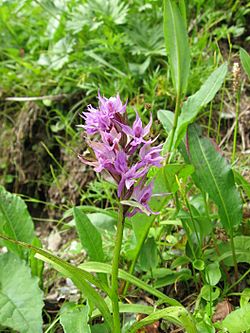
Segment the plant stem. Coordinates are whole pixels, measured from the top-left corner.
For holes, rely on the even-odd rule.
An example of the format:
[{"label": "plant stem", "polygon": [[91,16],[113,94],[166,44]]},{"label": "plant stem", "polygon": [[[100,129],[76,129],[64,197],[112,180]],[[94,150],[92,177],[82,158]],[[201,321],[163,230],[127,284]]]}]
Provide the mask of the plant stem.
[{"label": "plant stem", "polygon": [[166,159],[166,165],[169,161],[170,155],[172,148],[174,139],[177,126],[178,122],[178,120],[180,112],[180,104],[181,100],[180,99],[180,95],[178,94],[176,98],[175,110],[174,119],[173,127],[171,133],[170,141],[168,149],[169,154],[168,155]]},{"label": "plant stem", "polygon": [[237,143],[238,125],[239,114],[240,110],[240,89],[238,89],[238,91],[236,93],[236,112],[235,125],[234,132],[233,149],[231,163],[233,164],[235,160],[235,156]]},{"label": "plant stem", "polygon": [[210,104],[209,118],[208,125],[208,133],[207,135],[209,138],[211,126],[212,120],[213,106],[213,101],[211,101]]},{"label": "plant stem", "polygon": [[250,269],[248,270],[234,283],[227,289],[224,291],[224,295],[227,295],[229,290],[233,289],[236,285],[240,283],[250,272]]},{"label": "plant stem", "polygon": [[117,229],[113,260],[112,265],[112,281],[111,285],[112,295],[112,306],[113,316],[114,332],[119,333],[121,332],[121,328],[119,310],[119,305],[118,300],[119,302],[118,291],[118,275],[119,263],[121,247],[123,234],[124,222],[124,218],[123,207],[121,204],[119,207],[118,218]]},{"label": "plant stem", "polygon": [[[129,269],[129,273],[132,274],[133,274],[135,266],[139,257],[142,247],[148,235],[149,231],[153,224],[157,216],[158,215],[153,215],[152,218],[152,220],[150,224],[148,224],[148,226],[144,233],[140,239],[139,243],[137,244],[134,257],[130,265]],[[130,282],[126,281],[122,294],[124,296],[126,295],[129,287],[129,283]],[[169,199],[167,197],[162,203],[158,210],[160,211],[166,204]]]},{"label": "plant stem", "polygon": [[231,233],[230,237],[230,241],[232,254],[234,266],[234,270],[235,280],[236,282],[239,278],[238,268],[236,256],[235,247],[234,243],[233,234]]}]

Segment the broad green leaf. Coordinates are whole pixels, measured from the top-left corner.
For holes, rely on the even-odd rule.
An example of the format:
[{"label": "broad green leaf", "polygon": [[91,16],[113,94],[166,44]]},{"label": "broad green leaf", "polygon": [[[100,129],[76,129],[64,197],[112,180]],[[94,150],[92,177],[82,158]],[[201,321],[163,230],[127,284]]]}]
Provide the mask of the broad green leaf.
[{"label": "broad green leaf", "polygon": [[196,118],[201,108],[208,104],[214,97],[218,91],[221,87],[225,79],[227,72],[227,63],[224,63],[212,73],[197,92],[193,95],[189,97],[184,103],[178,121],[175,139],[174,140],[174,147],[177,148],[184,136],[188,125],[192,123]]},{"label": "broad green leaf", "polygon": [[194,125],[189,127],[188,132],[188,139],[189,159],[191,164],[193,164],[195,171],[192,176],[196,184],[203,192],[207,192],[212,200],[213,200],[218,207],[218,212],[223,226],[227,232],[227,233],[231,235],[233,231],[233,227],[241,223],[242,217],[242,203],[239,194],[235,185],[234,176],[231,167],[222,155],[215,148],[209,139],[201,137],[200,131],[197,126]]},{"label": "broad green leaf", "polygon": [[110,313],[106,304],[103,299],[100,295],[90,284],[90,283],[94,285],[98,288],[105,292],[110,296],[111,292],[107,286],[97,279],[91,274],[87,272],[82,269],[78,268],[55,256],[48,252],[38,248],[32,245],[22,242],[13,240],[9,238],[2,234],[0,234],[0,238],[12,243],[16,244],[24,248],[32,250],[36,253],[36,257],[50,264],[58,271],[65,276],[70,278],[74,283],[93,304],[99,309],[110,328],[112,327],[112,319]]},{"label": "broad green leaf", "polygon": [[86,214],[85,214],[79,209],[74,207],[73,212],[77,231],[81,241],[81,243],[83,247],[87,252],[90,259],[90,260],[95,261],[99,261],[103,262],[104,260],[104,255],[102,245],[102,241],[101,236],[99,232],[93,224],[91,223]]},{"label": "broad green leaf", "polygon": [[244,307],[244,306],[248,305],[248,304],[250,300],[250,288],[245,288],[241,294],[240,301],[240,307]]},{"label": "broad green leaf", "polygon": [[91,333],[90,327],[88,324],[88,320],[89,320],[88,316],[89,310],[88,306],[84,305],[80,305],[73,303],[64,303],[64,304],[60,310],[60,323],[64,329],[64,333],[71,333],[75,332],[80,333]]},{"label": "broad green leaf", "polygon": [[152,237],[151,237],[147,239],[143,245],[140,253],[139,262],[141,268],[145,271],[149,271],[157,267],[158,262],[157,245],[154,238]]},{"label": "broad green leaf", "polygon": [[240,57],[241,63],[245,71],[249,78],[250,80],[250,56],[247,52],[247,51],[242,48],[240,48]]},{"label": "broad green leaf", "polygon": [[189,313],[185,308],[181,307],[173,306],[175,307],[170,307],[160,310],[156,310],[156,311],[145,318],[134,324],[128,329],[127,333],[134,333],[138,332],[139,329],[143,327],[151,324],[161,319],[163,319],[180,326],[181,327],[185,328],[186,332],[189,333],[197,333],[196,327],[191,315]]},{"label": "broad green leaf", "polygon": [[32,277],[30,269],[25,262],[15,255],[11,253],[8,253],[0,255],[0,326],[8,327],[21,333],[37,333],[42,332],[42,307],[43,309],[42,293],[38,286],[38,279],[33,277]]},{"label": "broad green leaf", "polygon": [[103,230],[105,230],[109,232],[115,232],[115,226],[117,223],[117,217],[112,217],[109,215],[105,213],[98,213],[98,212],[96,213],[86,214],[92,224],[101,232],[103,232]]},{"label": "broad green leaf", "polygon": [[[25,203],[18,195],[12,194],[8,192],[0,185],[0,232],[13,239],[26,242],[31,243],[34,237],[34,225]],[[16,244],[11,244],[4,241],[4,245],[8,247],[9,250],[22,257],[24,256],[24,250]]]},{"label": "broad green leaf", "polygon": [[[152,287],[141,280],[137,278],[123,270],[119,269],[119,273],[118,274],[119,278],[129,282],[130,283],[140,288],[157,297],[163,301],[171,305],[176,306],[180,306],[181,304],[177,301],[167,296],[163,293]],[[84,270],[89,272],[104,273],[111,274],[112,270],[112,266],[108,264],[96,262],[84,262],[86,263],[82,263],[79,267],[84,269]]]},{"label": "broad green leaf", "polygon": [[221,277],[221,273],[219,264],[216,260],[216,262],[206,265],[205,270],[205,276],[207,284],[214,286],[220,281]]},{"label": "broad green leaf", "polygon": [[226,329],[231,333],[240,333],[245,332],[250,329],[250,304],[247,304],[247,305],[228,314],[226,318],[224,319],[222,323],[222,327]]},{"label": "broad green leaf", "polygon": [[[239,263],[241,262],[250,264],[250,237],[248,236],[238,236],[234,237],[234,242],[236,257],[237,262]],[[224,264],[228,265],[229,266],[233,266],[232,252],[230,243],[229,241],[225,243],[224,242],[218,245],[219,251],[221,255],[218,259],[218,261],[222,261],[223,259]]]},{"label": "broad green leaf", "polygon": [[185,26],[185,21],[181,15],[179,8],[173,0],[164,0],[163,3],[164,29],[164,33],[167,53],[169,61],[172,79],[177,95],[180,96],[185,93],[188,81],[189,70],[190,64],[190,56],[187,32]]},{"label": "broad green leaf", "polygon": [[220,289],[217,287],[212,286],[208,285],[204,285],[201,289],[200,296],[207,301],[212,301],[217,300],[220,294]]},{"label": "broad green leaf", "polygon": [[199,259],[195,259],[192,264],[193,264],[193,266],[196,270],[203,271],[205,268],[205,262],[203,260]]}]

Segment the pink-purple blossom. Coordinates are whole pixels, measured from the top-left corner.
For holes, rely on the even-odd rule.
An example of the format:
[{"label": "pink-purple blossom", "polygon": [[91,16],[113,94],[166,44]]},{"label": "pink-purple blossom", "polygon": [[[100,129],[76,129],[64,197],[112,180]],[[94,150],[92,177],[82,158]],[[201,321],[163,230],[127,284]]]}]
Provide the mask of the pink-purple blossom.
[{"label": "pink-purple blossom", "polygon": [[128,210],[127,215],[131,216],[138,212],[142,211],[139,207],[143,205],[143,210],[148,214],[153,213],[148,204],[152,196],[153,182],[146,184],[147,173],[152,166],[157,167],[161,167],[161,163],[163,159],[161,155],[162,145],[152,146],[155,141],[149,138],[150,130],[152,123],[152,116],[150,116],[150,121],[144,128],[138,113],[136,111],[136,118],[132,126],[128,125],[126,114],[126,103],[123,105],[119,96],[107,98],[98,94],[99,106],[95,109],[92,105],[88,105],[87,112],[83,112],[82,117],[85,121],[85,125],[79,125],[86,131],[87,137],[87,142],[94,154],[94,158],[88,159],[83,156],[78,156],[83,163],[93,166],[95,171],[98,172],[105,170],[111,175],[117,184],[117,195],[122,200],[133,200],[139,203],[138,207]]}]

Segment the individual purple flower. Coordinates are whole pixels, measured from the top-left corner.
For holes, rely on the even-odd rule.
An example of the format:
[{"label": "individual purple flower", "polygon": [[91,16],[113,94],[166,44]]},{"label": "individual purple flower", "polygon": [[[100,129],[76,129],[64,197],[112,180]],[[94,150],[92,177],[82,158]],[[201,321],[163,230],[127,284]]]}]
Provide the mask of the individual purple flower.
[{"label": "individual purple flower", "polygon": [[101,113],[104,114],[108,115],[108,116],[113,118],[115,114],[120,113],[118,114],[123,114],[126,110],[126,102],[123,106],[118,93],[116,97],[110,97],[108,100],[106,97],[102,97],[98,91],[99,106]]},{"label": "individual purple flower", "polygon": [[116,147],[118,150],[118,145],[121,138],[121,133],[118,133],[115,128],[113,128],[109,131],[111,132],[101,132],[101,137],[104,144],[106,145],[107,149],[113,151]]},{"label": "individual purple flower", "polygon": [[99,94],[99,107],[95,108],[90,105],[88,107],[88,112],[83,112],[83,117],[85,120],[85,125],[81,125],[85,130],[88,137],[87,142],[94,156],[91,159],[84,156],[78,156],[83,163],[93,166],[96,172],[107,171],[113,178],[117,184],[117,194],[120,199],[128,201],[130,199],[135,200],[143,209],[126,206],[126,214],[131,216],[138,212],[144,211],[148,214],[153,213],[148,204],[152,195],[153,181],[149,185],[145,185],[148,172],[151,166],[160,167],[163,159],[161,156],[162,145],[152,146],[155,140],[146,140],[152,124],[152,116],[150,116],[150,121],[144,128],[138,113],[136,111],[136,118],[131,128],[127,122],[127,117],[123,115],[126,110],[126,104],[122,104],[121,100],[119,96],[109,98],[103,97]]},{"label": "individual purple flower", "polygon": [[134,208],[128,215],[131,217],[137,213],[138,212],[143,213],[144,211],[147,215],[154,214],[159,214],[154,212],[150,209],[150,208],[148,204],[152,196],[154,182],[152,181],[147,185],[143,185],[140,183],[135,187],[131,198],[133,199],[140,204],[143,208],[143,210],[138,207]]},{"label": "individual purple flower", "polygon": [[120,99],[119,95],[112,97],[108,99],[98,94],[99,104],[99,108],[97,109],[92,107],[92,105],[88,105],[87,112],[83,112],[82,117],[85,121],[85,125],[79,127],[83,127],[86,131],[88,135],[93,135],[101,132],[102,131],[110,131],[113,125],[112,120],[117,116],[117,120],[121,120],[119,114],[123,114],[126,109],[126,104],[123,105]]},{"label": "individual purple flower", "polygon": [[132,139],[130,143],[131,146],[137,146],[141,144],[142,143],[146,143],[146,142],[143,138],[148,135],[152,124],[152,115],[150,115],[150,120],[148,124],[145,128],[143,128],[141,119],[140,118],[138,112],[136,112],[136,118],[133,124],[132,129],[130,126],[122,124],[123,125],[121,125],[123,132],[130,136]]},{"label": "individual purple flower", "polygon": [[141,165],[148,165],[157,167],[161,167],[161,162],[165,159],[160,155],[162,150],[163,145],[161,144],[157,146],[153,146],[153,148],[151,145],[153,141],[149,140],[151,141],[146,142],[141,148],[139,154],[140,160],[141,158]]},{"label": "individual purple flower", "polygon": [[125,190],[130,190],[131,187],[135,184],[138,179],[143,177],[147,172],[148,171],[147,168],[143,167],[140,167],[137,163],[130,168],[127,169],[127,171],[121,174],[121,178],[118,185],[118,197],[121,197],[122,192],[125,188]]},{"label": "individual purple flower", "polygon": [[101,142],[97,142],[89,141],[89,145],[93,150],[95,154],[96,160],[97,158],[97,163],[94,169],[96,172],[100,172],[105,169],[112,172],[113,170],[114,172],[114,168],[113,166],[116,156],[114,152],[108,149],[108,148],[105,144]]}]

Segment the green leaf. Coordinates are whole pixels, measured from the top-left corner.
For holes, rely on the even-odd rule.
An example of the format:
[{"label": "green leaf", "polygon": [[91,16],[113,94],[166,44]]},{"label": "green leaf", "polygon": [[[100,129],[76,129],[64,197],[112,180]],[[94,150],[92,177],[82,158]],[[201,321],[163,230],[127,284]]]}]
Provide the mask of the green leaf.
[{"label": "green leaf", "polygon": [[74,208],[73,211],[77,231],[81,241],[81,243],[83,247],[87,252],[90,259],[90,260],[103,262],[104,260],[104,255],[102,245],[102,241],[100,233],[98,231],[95,226],[91,223],[86,214],[85,214],[78,208]]},{"label": "green leaf", "polygon": [[250,184],[240,173],[235,170],[233,170],[236,183],[237,183],[237,185],[241,186],[248,198],[250,199]]},{"label": "green leaf", "polygon": [[240,307],[244,307],[244,306],[248,305],[250,298],[250,288],[245,288],[242,293],[240,299]]},{"label": "green leaf", "polygon": [[[27,242],[27,243],[31,243],[34,237],[34,225],[25,203],[18,195],[12,194],[8,192],[0,185],[0,232],[16,240]],[[9,250],[23,258],[24,256],[24,250],[20,248],[17,244],[13,244],[7,243],[3,240],[3,244],[8,247]]]},{"label": "green leaf", "polygon": [[201,289],[200,296],[207,301],[212,301],[217,300],[220,294],[220,289],[217,287],[210,286],[208,285],[204,285]]},{"label": "green leaf", "polygon": [[[177,306],[181,305],[179,302],[167,296],[163,293],[152,287],[141,280],[137,278],[123,270],[119,269],[119,273],[118,274],[119,278],[129,282],[130,283],[140,288],[157,297],[163,301],[169,304],[174,306],[177,305]],[[112,270],[112,266],[108,264],[96,262],[86,262],[78,266],[89,272],[104,273],[111,274]]]},{"label": "green leaf", "polygon": [[[165,143],[163,147],[163,153],[165,153],[168,151],[168,147],[174,120],[174,113],[170,111],[166,110],[159,110],[157,114],[159,120],[162,124],[164,128],[168,134],[168,138]],[[179,145],[179,147],[178,147],[185,160],[188,160],[188,157],[186,151],[185,144],[182,139]],[[176,140],[176,134],[175,136],[174,143]]]},{"label": "green leaf", "polygon": [[213,262],[215,263],[208,264],[205,268],[205,276],[207,284],[214,286],[219,282],[221,278],[221,274],[220,267],[218,262]]},{"label": "green leaf", "polygon": [[0,255],[0,326],[5,326],[21,333],[37,333],[42,332],[42,307],[43,309],[42,293],[38,286],[38,279],[33,277],[29,268],[23,260],[11,253],[8,253]]},{"label": "green leaf", "polygon": [[224,63],[212,73],[197,92],[193,95],[189,97],[184,103],[178,121],[176,133],[176,136],[174,140],[174,147],[177,148],[184,136],[188,125],[192,123],[196,118],[201,108],[208,104],[214,97],[218,91],[221,87],[225,79],[227,72],[227,63]]},{"label": "green leaf", "polygon": [[250,80],[250,56],[247,52],[247,51],[242,48],[240,48],[240,57],[241,63],[245,71],[249,78]]},{"label": "green leaf", "polygon": [[[236,257],[237,262],[239,263],[241,262],[250,264],[250,237],[248,236],[237,236],[233,238],[234,242]],[[224,242],[218,245],[219,251],[221,255],[221,256],[216,260],[221,261],[223,260],[224,264],[229,266],[233,266],[233,263],[232,254],[230,242],[226,242],[225,244]]]},{"label": "green leaf", "polygon": [[108,308],[102,297],[98,293],[94,288],[90,286],[90,283],[94,285],[98,288],[105,292],[110,296],[111,292],[109,288],[103,283],[96,278],[91,274],[81,269],[76,267],[57,257],[48,252],[38,248],[32,245],[18,241],[13,240],[9,238],[4,235],[0,234],[0,238],[12,243],[16,244],[24,248],[29,249],[36,252],[36,257],[50,264],[58,271],[65,276],[70,278],[73,282],[95,306],[99,309],[110,328],[112,328],[112,319]]},{"label": "green leaf", "polygon": [[164,309],[156,311],[145,318],[134,324],[128,329],[127,333],[136,333],[140,328],[151,324],[161,319],[163,319],[180,326],[184,328],[185,328],[186,332],[189,333],[197,333],[197,331],[193,320],[192,317],[185,308],[181,307],[169,307]]},{"label": "green leaf", "polygon": [[231,235],[233,231],[233,227],[241,223],[242,217],[242,203],[234,181],[234,176],[231,167],[222,155],[215,148],[209,139],[201,137],[198,127],[193,125],[188,128],[188,136],[189,158],[191,163],[195,167],[195,171],[192,176],[197,186],[203,191],[207,192],[212,200],[213,200],[218,207],[218,212],[223,226],[227,232],[227,233]]},{"label": "green leaf", "polygon": [[[34,252],[30,252],[29,257],[29,262],[31,270],[33,276],[37,276],[40,280],[40,287],[42,284],[43,272],[44,264],[43,262],[35,258],[35,254]],[[42,243],[39,238],[35,237],[33,240],[32,245],[36,246],[37,247],[42,247]]]},{"label": "green leaf", "polygon": [[153,237],[149,237],[143,245],[140,253],[139,262],[141,268],[145,271],[151,270],[156,267],[157,267],[158,262],[157,247],[155,240]]},{"label": "green leaf", "polygon": [[71,333],[75,332],[80,333],[91,333],[89,324],[88,323],[89,318],[88,317],[89,310],[88,306],[75,304],[76,303],[64,303],[60,311],[60,323],[64,329],[64,333]]},{"label": "green leaf", "polygon": [[227,315],[227,317],[223,320],[222,325],[222,327],[226,329],[231,333],[239,333],[246,332],[246,330],[250,329],[250,304],[247,305],[234,311]]},{"label": "green leaf", "polygon": [[[154,284],[155,288],[160,288],[164,287],[168,285],[171,285],[177,282],[183,281],[187,281],[188,279],[192,278],[192,274],[190,270],[188,269],[180,269],[182,270],[174,271],[169,270],[169,273],[168,273],[163,277],[156,279],[155,283]],[[153,275],[155,278],[155,273],[153,270]]]},{"label": "green leaf", "polygon": [[205,264],[203,260],[199,259],[195,259],[193,262],[193,267],[198,270],[201,271],[203,271],[205,267]]},{"label": "green leaf", "polygon": [[163,2],[164,10],[163,14],[164,18],[164,32],[166,47],[167,54],[169,59],[171,74],[173,82],[177,95],[180,96],[185,92],[187,86],[188,80],[189,71],[190,63],[190,55],[188,41],[188,37],[187,32],[185,26],[185,21],[181,15],[179,9],[176,4],[173,0],[164,0]]},{"label": "green leaf", "polygon": [[98,324],[91,326],[91,333],[110,333],[110,331],[106,325],[105,323],[103,324]]},{"label": "green leaf", "polygon": [[87,214],[87,216],[92,224],[93,224],[102,234],[103,230],[110,232],[115,232],[115,226],[117,222],[117,217],[112,217],[109,215],[105,213],[90,213],[92,214]]}]

